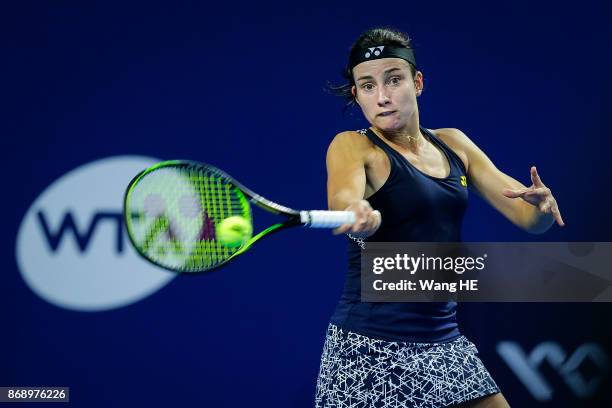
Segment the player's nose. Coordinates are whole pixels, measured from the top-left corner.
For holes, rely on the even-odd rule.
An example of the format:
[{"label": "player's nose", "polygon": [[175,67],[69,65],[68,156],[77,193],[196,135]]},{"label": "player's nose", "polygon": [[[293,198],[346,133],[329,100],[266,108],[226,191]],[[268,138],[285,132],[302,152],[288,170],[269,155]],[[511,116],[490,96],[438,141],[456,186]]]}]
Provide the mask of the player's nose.
[{"label": "player's nose", "polygon": [[382,87],[381,87],[378,92],[378,105],[380,106],[384,106],[390,103],[390,98],[388,94],[388,91]]}]

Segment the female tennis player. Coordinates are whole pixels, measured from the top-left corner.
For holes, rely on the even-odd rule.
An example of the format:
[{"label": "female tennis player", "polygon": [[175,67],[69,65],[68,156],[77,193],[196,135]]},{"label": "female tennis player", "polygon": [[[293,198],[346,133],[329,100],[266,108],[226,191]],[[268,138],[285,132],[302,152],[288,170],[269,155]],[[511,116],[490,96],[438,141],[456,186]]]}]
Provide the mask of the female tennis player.
[{"label": "female tennis player", "polygon": [[544,185],[535,167],[530,168],[532,186],[528,187],[497,169],[488,157],[460,130],[452,128],[428,129],[420,125],[417,97],[423,92],[423,74],[418,70],[409,36],[392,29],[376,28],[363,33],[352,46],[345,74],[348,83],[333,89],[358,105],[371,126],[365,130],[341,132],[332,140],[327,154],[329,209],[355,211],[357,223],[340,227],[335,233],[347,233],[349,242],[347,279],[343,294],[328,327],[317,384],[316,406],[357,408],[384,407],[509,407],[497,385],[479,358],[475,345],[459,333],[456,317],[456,303],[369,303],[360,301],[360,246],[370,241],[423,241],[436,242],[461,240],[461,226],[468,199],[468,185],[514,224],[532,233],[543,233],[556,221],[560,226],[564,225],[559,209],[550,189]]}]

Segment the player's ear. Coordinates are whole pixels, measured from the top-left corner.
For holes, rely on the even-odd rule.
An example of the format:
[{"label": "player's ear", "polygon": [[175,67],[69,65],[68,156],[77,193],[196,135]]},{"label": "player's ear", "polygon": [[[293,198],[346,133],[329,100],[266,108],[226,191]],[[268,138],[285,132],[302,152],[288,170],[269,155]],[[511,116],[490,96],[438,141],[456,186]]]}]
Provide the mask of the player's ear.
[{"label": "player's ear", "polygon": [[354,86],[351,87],[351,92],[356,103],[359,105],[359,101],[357,100],[356,91],[356,87]]},{"label": "player's ear", "polygon": [[416,96],[420,96],[422,94],[424,87],[424,79],[423,75],[421,71],[416,71],[414,78]]}]

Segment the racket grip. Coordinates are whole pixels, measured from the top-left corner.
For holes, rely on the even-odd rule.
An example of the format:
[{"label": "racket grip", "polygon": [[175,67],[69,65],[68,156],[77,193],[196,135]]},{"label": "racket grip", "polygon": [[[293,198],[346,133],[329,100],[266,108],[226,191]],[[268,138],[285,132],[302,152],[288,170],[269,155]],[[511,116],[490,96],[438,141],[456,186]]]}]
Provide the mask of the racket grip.
[{"label": "racket grip", "polygon": [[353,224],[355,221],[355,214],[351,211],[332,211],[315,210],[311,211],[300,211],[300,219],[304,226],[312,228],[336,228],[345,224]]}]

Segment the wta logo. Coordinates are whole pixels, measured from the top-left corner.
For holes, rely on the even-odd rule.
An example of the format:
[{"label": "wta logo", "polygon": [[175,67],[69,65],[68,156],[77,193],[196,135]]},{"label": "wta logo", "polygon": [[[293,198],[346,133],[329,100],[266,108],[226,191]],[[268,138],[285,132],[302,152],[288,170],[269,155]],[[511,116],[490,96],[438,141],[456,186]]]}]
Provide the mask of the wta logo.
[{"label": "wta logo", "polygon": [[[555,369],[575,396],[581,399],[586,399],[592,396],[602,385],[610,370],[609,359],[603,348],[595,343],[586,343],[579,346],[571,355],[557,342],[549,341],[538,344],[530,353],[526,353],[517,342],[505,341],[497,344],[497,352],[516,375],[534,398],[539,401],[551,401],[555,390],[553,386],[548,382],[540,368],[547,365]],[[580,369],[584,365],[591,365],[590,375],[585,376],[584,371]]]},{"label": "wta logo", "polygon": [[29,208],[19,228],[16,245],[17,264],[23,278],[32,291],[47,302],[63,308],[80,311],[103,311],[125,306],[145,298],[170,282],[176,275],[156,267],[141,259],[130,245],[123,223],[122,206],[125,189],[134,175],[158,161],[157,159],[138,156],[117,156],[91,162],[67,173],[44,190]]}]

